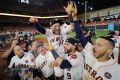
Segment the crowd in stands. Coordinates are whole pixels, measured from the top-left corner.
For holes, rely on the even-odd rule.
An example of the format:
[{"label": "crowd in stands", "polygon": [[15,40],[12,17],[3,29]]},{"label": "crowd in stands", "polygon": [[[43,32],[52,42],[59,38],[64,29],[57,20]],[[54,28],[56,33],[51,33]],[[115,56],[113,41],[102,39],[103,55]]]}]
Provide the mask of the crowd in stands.
[{"label": "crowd in stands", "polygon": [[18,32],[16,31],[23,32],[21,31],[26,32],[37,32],[37,30],[32,26],[4,26],[2,27],[1,25],[0,29],[0,33],[13,32]]},{"label": "crowd in stands", "polygon": [[103,21],[99,18],[101,17],[97,17],[93,19],[92,20],[91,22],[89,18],[87,21],[87,26],[97,26],[104,25],[108,25],[109,22],[112,21],[110,22],[120,23],[120,18],[119,17],[117,18],[112,18],[106,17]]}]

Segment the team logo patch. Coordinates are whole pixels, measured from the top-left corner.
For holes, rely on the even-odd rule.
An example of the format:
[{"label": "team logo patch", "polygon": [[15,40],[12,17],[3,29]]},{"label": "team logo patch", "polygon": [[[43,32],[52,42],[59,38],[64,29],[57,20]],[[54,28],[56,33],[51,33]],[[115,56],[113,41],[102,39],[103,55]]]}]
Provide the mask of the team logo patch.
[{"label": "team logo patch", "polygon": [[28,63],[28,60],[25,60],[25,63]]},{"label": "team logo patch", "polygon": [[105,72],[104,75],[107,79],[111,79],[112,77],[112,76],[109,72]]},{"label": "team logo patch", "polygon": [[77,54],[76,56],[75,54],[71,56],[71,59],[76,59],[77,58]]}]

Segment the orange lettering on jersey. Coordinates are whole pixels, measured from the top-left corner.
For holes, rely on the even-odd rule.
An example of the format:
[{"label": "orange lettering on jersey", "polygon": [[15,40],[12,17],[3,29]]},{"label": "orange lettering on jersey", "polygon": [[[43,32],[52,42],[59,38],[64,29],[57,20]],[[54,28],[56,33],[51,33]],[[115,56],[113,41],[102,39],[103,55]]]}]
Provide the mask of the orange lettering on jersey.
[{"label": "orange lettering on jersey", "polygon": [[59,41],[60,39],[60,37],[56,37],[56,41]]},{"label": "orange lettering on jersey", "polygon": [[76,56],[78,55],[74,54],[70,56],[72,57],[69,59],[76,59],[78,57]]},{"label": "orange lettering on jersey", "polygon": [[43,68],[47,63],[47,61],[43,62],[42,61],[40,68]]},{"label": "orange lettering on jersey", "polygon": [[72,68],[67,68],[68,71],[72,70],[70,69]]},{"label": "orange lettering on jersey", "polygon": [[91,76],[93,76],[95,79],[95,77],[97,73],[97,72],[93,70],[93,73],[92,71]]},{"label": "orange lettering on jersey", "polygon": [[87,71],[88,69],[89,74],[92,69],[93,68],[88,65],[88,64],[84,64],[84,67]]},{"label": "orange lettering on jersey", "polygon": [[94,80],[102,80],[104,79],[100,76],[99,76]]},{"label": "orange lettering on jersey", "polygon": [[30,66],[26,64],[21,64],[20,67],[23,68],[28,68]]},{"label": "orange lettering on jersey", "polygon": [[96,77],[97,73],[96,71],[92,69],[92,67],[85,63],[84,65],[84,69],[90,73],[92,77],[96,80],[102,80],[104,79],[100,76],[97,76]]}]

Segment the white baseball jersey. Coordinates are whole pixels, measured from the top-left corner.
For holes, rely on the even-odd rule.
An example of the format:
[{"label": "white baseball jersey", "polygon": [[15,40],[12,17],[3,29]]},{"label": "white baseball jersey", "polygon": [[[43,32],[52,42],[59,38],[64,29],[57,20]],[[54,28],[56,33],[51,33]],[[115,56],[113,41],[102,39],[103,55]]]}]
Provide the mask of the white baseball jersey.
[{"label": "white baseball jersey", "polygon": [[115,43],[115,47],[118,48],[120,45],[120,36],[115,36],[115,37],[111,39],[113,39]]},{"label": "white baseball jersey", "polygon": [[84,68],[83,75],[83,80],[120,80],[119,71],[120,71],[120,67],[116,61],[112,59],[109,60],[105,62],[98,62],[93,56],[92,54],[93,50],[92,52],[92,47],[93,47],[91,43],[87,43],[87,44],[83,52],[84,52],[85,60]]},{"label": "white baseball jersey", "polygon": [[46,34],[48,38],[48,42],[52,44],[53,45],[55,50],[56,50],[60,57],[64,57],[64,44],[66,40],[68,31],[69,31],[68,28],[63,28],[61,27],[60,33],[61,31],[60,35],[57,35],[53,34],[52,30],[50,29],[46,29]]},{"label": "white baseball jersey", "polygon": [[[11,68],[12,68],[12,67],[15,63],[15,66],[20,66],[21,67],[21,71],[18,73],[21,78],[21,79],[25,79],[26,70],[27,72],[29,68],[32,68],[30,67],[34,64],[34,60],[35,60],[32,54],[30,53],[24,53],[24,55],[21,59],[16,55],[13,57],[12,58],[10,63],[8,67]],[[28,80],[31,80],[33,79],[33,74],[31,77],[32,78]]]},{"label": "white baseball jersey", "polygon": [[68,55],[68,54],[65,55],[65,59],[66,59],[71,63],[72,67],[70,68],[64,69],[64,80],[82,80],[83,70],[84,63],[84,59],[82,53],[78,52],[75,52],[75,53],[69,56]]},{"label": "white baseball jersey", "polygon": [[114,48],[113,52],[114,60],[116,60],[118,63],[119,52],[119,48]]},{"label": "white baseball jersey", "polygon": [[[52,68],[50,66],[51,62],[53,62],[55,60],[51,52],[49,51],[46,52],[48,53],[44,56],[40,54],[39,55],[36,59],[35,64],[36,62],[36,68],[40,68],[43,73],[43,75],[47,78],[55,73],[56,76],[58,76],[58,77],[62,75],[62,70],[61,69],[56,67],[54,68]],[[55,71],[54,73],[54,69],[55,69]]]}]

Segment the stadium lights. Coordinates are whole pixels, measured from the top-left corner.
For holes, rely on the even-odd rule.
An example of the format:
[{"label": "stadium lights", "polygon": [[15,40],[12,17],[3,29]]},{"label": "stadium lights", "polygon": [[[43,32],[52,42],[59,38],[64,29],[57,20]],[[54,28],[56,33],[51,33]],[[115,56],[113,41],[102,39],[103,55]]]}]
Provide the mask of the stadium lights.
[{"label": "stadium lights", "polygon": [[[16,14],[4,13],[0,13],[0,15],[10,16],[21,17],[31,17],[33,16],[27,15]],[[46,17],[34,16],[37,18],[43,19],[56,18],[61,18],[68,17],[68,15],[64,15],[60,16],[50,16]]]}]

